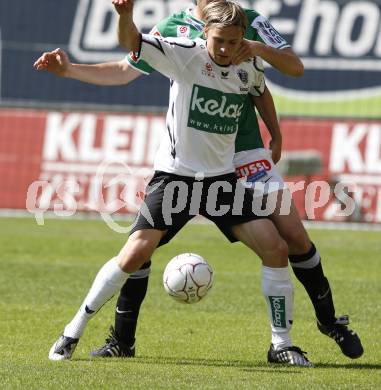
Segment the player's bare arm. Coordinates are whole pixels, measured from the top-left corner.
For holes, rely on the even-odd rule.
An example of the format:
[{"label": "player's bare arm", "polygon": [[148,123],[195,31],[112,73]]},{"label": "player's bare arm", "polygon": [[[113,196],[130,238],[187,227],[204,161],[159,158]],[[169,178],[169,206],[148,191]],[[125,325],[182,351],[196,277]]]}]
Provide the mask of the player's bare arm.
[{"label": "player's bare arm", "polygon": [[124,85],[130,83],[142,74],[129,65],[128,61],[124,60],[114,62],[95,64],[81,64],[71,63],[67,54],[64,50],[58,48],[50,52],[43,53],[34,64],[34,69],[41,71],[47,71],[58,76],[75,79],[84,82],[97,85],[104,86]]},{"label": "player's bare arm", "polygon": [[133,10],[134,0],[111,0],[114,6],[119,15],[118,31],[118,35],[119,43],[122,47],[129,51],[137,52],[139,50],[140,42],[140,33],[134,23],[133,18]]},{"label": "player's bare arm", "polygon": [[58,48],[54,50],[49,52],[44,52],[35,62],[33,66],[37,70],[43,70],[48,71],[58,76],[67,77],[70,72],[71,65],[69,58],[67,54],[63,49]]},{"label": "player's bare arm", "polygon": [[298,77],[303,75],[304,71],[303,63],[291,48],[278,49],[268,46],[261,42],[248,40],[245,39],[237,54],[233,60],[233,64],[238,64],[250,58],[258,56],[278,70],[282,73],[286,75]]},{"label": "player's bare arm", "polygon": [[275,164],[279,161],[281,157],[282,147],[282,135],[280,129],[276,111],[271,93],[266,86],[264,93],[260,96],[256,97],[252,97],[253,102],[259,113],[268,130],[271,135],[270,148],[272,152],[272,158]]}]

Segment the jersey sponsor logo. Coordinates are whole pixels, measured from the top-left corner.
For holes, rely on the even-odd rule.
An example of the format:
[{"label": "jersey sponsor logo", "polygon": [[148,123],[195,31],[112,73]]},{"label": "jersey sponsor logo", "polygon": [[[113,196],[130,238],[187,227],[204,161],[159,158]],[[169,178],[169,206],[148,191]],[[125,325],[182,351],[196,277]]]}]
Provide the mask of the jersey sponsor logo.
[{"label": "jersey sponsor logo", "polygon": [[177,27],[177,37],[184,37],[189,38],[190,36],[190,28],[187,26],[182,25]]},{"label": "jersey sponsor logo", "polygon": [[[262,170],[257,173],[257,174],[250,176],[249,175],[246,179],[246,181],[250,183],[254,183],[258,181],[267,176],[267,172],[264,170]],[[267,178],[269,179],[263,181],[263,183],[265,183],[271,178]]]},{"label": "jersey sponsor logo", "polygon": [[204,24],[201,22],[199,22],[189,17],[185,19],[185,22],[192,26],[198,31],[200,32],[203,31],[204,27]]},{"label": "jersey sponsor logo", "polygon": [[258,32],[261,37],[265,43],[271,46],[276,47],[281,47],[287,45],[287,41],[280,35],[266,18],[259,16],[253,21],[252,25]]},{"label": "jersey sponsor logo", "polygon": [[238,128],[238,122],[246,99],[246,95],[230,93],[226,93],[210,88],[194,84],[192,93],[191,102],[188,119],[188,127],[194,128],[203,131],[221,134],[232,134],[236,132]]},{"label": "jersey sponsor logo", "polygon": [[248,179],[253,177],[257,175],[257,174],[261,172],[265,172],[271,170],[271,164],[268,160],[264,159],[260,160],[257,160],[241,166],[236,167],[235,173],[238,178],[248,177]]}]

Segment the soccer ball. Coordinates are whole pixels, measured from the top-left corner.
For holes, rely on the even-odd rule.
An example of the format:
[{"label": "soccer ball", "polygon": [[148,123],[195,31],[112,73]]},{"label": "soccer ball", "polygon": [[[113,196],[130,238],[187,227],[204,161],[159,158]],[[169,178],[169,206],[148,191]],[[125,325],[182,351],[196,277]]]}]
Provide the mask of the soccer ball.
[{"label": "soccer ball", "polygon": [[213,270],[206,260],[197,254],[189,253],[185,253],[177,256],[170,260],[164,271],[163,280],[164,288],[169,295],[176,300],[183,303],[195,303],[201,300],[207,293],[213,284]]}]

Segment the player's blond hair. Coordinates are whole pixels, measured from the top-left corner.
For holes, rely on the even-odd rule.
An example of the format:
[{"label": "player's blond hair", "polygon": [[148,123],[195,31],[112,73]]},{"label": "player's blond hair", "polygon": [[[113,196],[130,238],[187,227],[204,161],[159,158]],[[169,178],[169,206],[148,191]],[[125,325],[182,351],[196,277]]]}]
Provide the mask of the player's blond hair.
[{"label": "player's blond hair", "polygon": [[225,27],[236,26],[240,27],[245,31],[248,23],[246,15],[243,9],[236,1],[228,0],[216,0],[206,5],[204,9],[202,10],[204,23],[206,28],[211,27],[223,28]]}]

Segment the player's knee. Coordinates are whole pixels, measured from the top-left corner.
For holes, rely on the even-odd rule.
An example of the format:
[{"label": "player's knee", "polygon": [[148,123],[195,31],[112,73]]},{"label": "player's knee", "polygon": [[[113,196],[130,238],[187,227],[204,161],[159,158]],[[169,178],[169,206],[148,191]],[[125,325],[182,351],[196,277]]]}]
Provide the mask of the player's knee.
[{"label": "player's knee", "polygon": [[141,268],[144,263],[148,262],[151,256],[154,249],[152,247],[146,240],[139,239],[135,239],[128,243],[120,252],[117,257],[119,265],[125,272],[130,273],[135,272]]},{"label": "player's knee", "polygon": [[281,259],[287,263],[288,255],[288,247],[287,242],[282,239],[277,240],[276,251],[277,258]]},{"label": "player's knee", "polygon": [[287,244],[284,240],[279,237],[276,241],[275,239],[273,243],[267,250],[264,251],[262,258],[263,265],[271,267],[286,267],[288,264],[288,248]]},{"label": "player's knee", "polygon": [[290,253],[303,253],[307,252],[310,248],[311,246],[311,242],[307,234],[304,229],[289,229],[285,235],[283,235],[283,237],[287,243],[289,250]]}]

